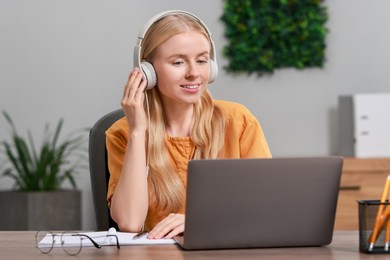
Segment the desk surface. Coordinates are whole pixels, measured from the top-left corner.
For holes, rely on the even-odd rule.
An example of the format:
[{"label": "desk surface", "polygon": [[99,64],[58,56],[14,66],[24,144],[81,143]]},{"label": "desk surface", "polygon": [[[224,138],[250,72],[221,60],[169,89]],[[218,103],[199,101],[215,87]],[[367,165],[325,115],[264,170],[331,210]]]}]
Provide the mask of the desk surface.
[{"label": "desk surface", "polygon": [[358,248],[358,231],[335,231],[332,243],[328,246],[322,247],[292,248],[243,249],[237,250],[216,250],[194,251],[183,251],[176,245],[142,246],[122,246],[119,250],[114,247],[105,247],[98,249],[91,247],[87,247],[83,248],[79,256],[74,257],[66,255],[61,248],[54,248],[52,252],[48,255],[41,254],[35,247],[35,232],[31,231],[0,231],[0,259],[5,259],[9,260],[18,259],[74,259],[78,258],[87,259],[166,259],[222,259],[226,260],[233,259],[276,259],[280,260],[287,259],[291,260],[298,259],[389,259],[390,255],[370,255],[359,253]]}]

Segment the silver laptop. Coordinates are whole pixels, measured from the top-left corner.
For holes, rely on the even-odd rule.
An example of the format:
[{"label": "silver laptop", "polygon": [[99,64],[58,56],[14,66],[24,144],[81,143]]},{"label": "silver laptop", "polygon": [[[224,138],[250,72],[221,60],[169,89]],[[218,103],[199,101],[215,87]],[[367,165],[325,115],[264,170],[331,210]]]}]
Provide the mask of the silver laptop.
[{"label": "silver laptop", "polygon": [[343,159],[339,157],[320,157],[318,158],[292,158],[193,160],[189,162],[188,173],[185,230],[184,235],[174,238],[183,249],[217,249],[240,248],[279,247],[320,246],[331,244],[332,239],[338,195]]}]

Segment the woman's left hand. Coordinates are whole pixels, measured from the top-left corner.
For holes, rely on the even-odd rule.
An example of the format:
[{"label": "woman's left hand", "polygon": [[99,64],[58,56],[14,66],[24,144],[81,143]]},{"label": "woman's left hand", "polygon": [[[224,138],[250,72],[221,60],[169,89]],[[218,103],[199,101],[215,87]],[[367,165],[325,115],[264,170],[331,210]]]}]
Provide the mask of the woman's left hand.
[{"label": "woman's left hand", "polygon": [[156,239],[167,238],[169,239],[183,232],[184,232],[185,215],[181,214],[170,213],[165,219],[164,219],[160,222],[150,231],[148,235],[148,239]]}]

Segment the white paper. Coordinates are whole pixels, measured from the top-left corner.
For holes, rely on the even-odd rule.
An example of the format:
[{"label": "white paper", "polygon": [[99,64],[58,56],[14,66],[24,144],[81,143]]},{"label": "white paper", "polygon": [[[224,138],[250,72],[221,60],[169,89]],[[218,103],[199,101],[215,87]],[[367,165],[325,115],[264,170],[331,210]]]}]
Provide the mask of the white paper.
[{"label": "white paper", "polygon": [[[139,239],[133,240],[133,238],[137,233],[118,232],[118,230],[115,234],[118,238],[120,245],[161,245],[174,244],[177,242],[172,239],[148,239],[146,234]],[[101,231],[97,232],[83,232],[78,234],[83,234],[87,235],[93,239],[96,243],[103,246],[106,245],[116,245],[116,239],[113,237],[107,237],[107,231]],[[66,246],[79,246],[80,238],[72,236],[63,236]],[[52,234],[47,234],[39,243],[39,247],[50,247],[52,242]],[[55,240],[54,247],[61,247],[61,233],[55,233]],[[92,242],[86,237],[82,237],[82,246],[93,246]]]}]

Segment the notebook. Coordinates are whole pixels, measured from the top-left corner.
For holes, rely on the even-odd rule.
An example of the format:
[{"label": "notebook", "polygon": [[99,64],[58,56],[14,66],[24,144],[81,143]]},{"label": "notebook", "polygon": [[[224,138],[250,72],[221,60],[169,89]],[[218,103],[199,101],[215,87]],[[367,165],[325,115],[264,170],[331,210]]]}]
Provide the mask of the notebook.
[{"label": "notebook", "polygon": [[343,158],[330,156],[315,158],[284,158],[262,159],[235,159],[193,160],[189,162],[188,171],[185,230],[184,235],[175,237],[178,244],[185,249],[217,249],[281,247],[321,246],[331,244],[335,217]]}]

